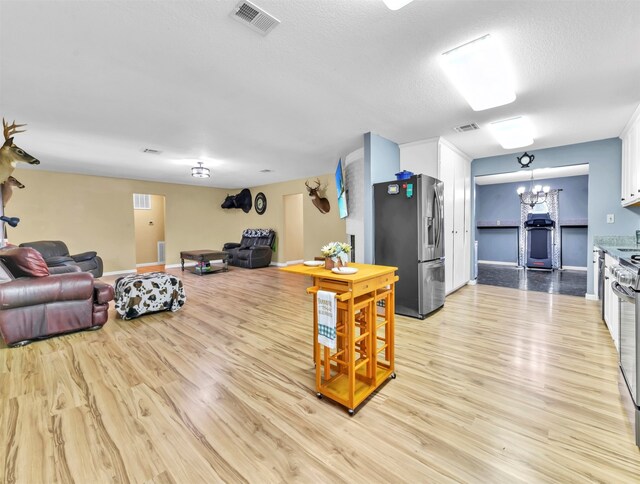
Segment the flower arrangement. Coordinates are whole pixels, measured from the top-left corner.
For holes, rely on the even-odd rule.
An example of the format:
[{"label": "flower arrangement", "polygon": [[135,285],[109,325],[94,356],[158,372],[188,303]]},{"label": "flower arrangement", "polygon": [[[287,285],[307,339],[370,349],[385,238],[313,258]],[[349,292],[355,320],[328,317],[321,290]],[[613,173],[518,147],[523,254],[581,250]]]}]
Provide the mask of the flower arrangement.
[{"label": "flower arrangement", "polygon": [[352,249],[352,248],[349,244],[340,242],[330,242],[330,243],[322,247],[321,250],[322,255],[332,260],[337,265],[346,266],[348,261],[348,255]]}]

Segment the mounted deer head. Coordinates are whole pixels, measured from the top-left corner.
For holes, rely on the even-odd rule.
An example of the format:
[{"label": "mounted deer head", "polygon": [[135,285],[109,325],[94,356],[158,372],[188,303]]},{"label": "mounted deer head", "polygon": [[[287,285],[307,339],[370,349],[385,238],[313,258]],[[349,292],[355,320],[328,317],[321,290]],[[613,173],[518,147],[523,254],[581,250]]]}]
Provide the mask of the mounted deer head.
[{"label": "mounted deer head", "polygon": [[316,187],[311,187],[306,181],[305,184],[311,198],[312,196],[312,202],[319,211],[324,214],[330,212],[330,203],[328,199],[323,197],[320,197],[318,193],[319,192],[321,183],[319,179],[315,179]]},{"label": "mounted deer head", "polygon": [[5,140],[4,144],[0,148],[0,183],[4,183],[14,171],[17,162],[23,162],[31,164],[39,164],[40,161],[27,153],[13,143],[13,135],[26,131],[17,129],[24,126],[26,124],[16,124],[15,121],[10,125],[3,119],[3,132]]},{"label": "mounted deer head", "polygon": [[21,189],[25,188],[25,185],[20,182],[12,176],[9,176],[7,180],[2,184],[2,203],[3,207],[6,207],[8,203],[12,196],[14,187]]}]

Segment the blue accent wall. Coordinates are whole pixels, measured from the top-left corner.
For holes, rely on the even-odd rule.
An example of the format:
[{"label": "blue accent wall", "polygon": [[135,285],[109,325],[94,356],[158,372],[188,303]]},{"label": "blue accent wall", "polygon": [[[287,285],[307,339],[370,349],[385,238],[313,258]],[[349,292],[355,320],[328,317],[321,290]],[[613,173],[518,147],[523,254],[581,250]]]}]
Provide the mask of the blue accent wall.
[{"label": "blue accent wall", "polygon": [[[561,239],[562,243],[561,250],[562,266],[584,267],[590,265],[591,257],[590,255],[592,250],[589,246],[588,241],[588,231],[587,227],[570,227],[566,226],[561,228]],[[585,264],[585,253],[588,258]]]},{"label": "blue accent wall", "polygon": [[[592,248],[594,235],[633,235],[640,226],[640,209],[636,207],[623,208],[620,203],[621,169],[621,141],[618,137],[596,141],[532,151],[535,157],[532,167],[537,168],[573,165],[585,163],[589,163],[588,208],[588,230],[587,247]],[[473,176],[511,172],[517,169],[516,156],[522,152],[485,158],[473,160],[471,167]],[[587,254],[588,282],[588,293],[593,293],[592,265]],[[606,224],[606,216],[614,213],[615,224]],[[476,225],[475,203],[472,203],[472,226]],[[475,184],[472,184],[472,200],[475,200]]]},{"label": "blue accent wall", "polygon": [[365,133],[364,138],[364,224],[365,229],[364,252],[364,263],[373,263],[374,257],[374,240],[373,193],[372,185],[376,183],[393,180],[395,179],[395,173],[400,172],[400,153],[399,146],[395,143],[387,139],[372,133]]},{"label": "blue accent wall", "polygon": [[488,228],[478,229],[476,233],[476,239],[478,242],[478,260],[491,261],[517,263],[518,253],[518,227],[506,227],[504,228]]},{"label": "blue accent wall", "polygon": [[476,185],[476,222],[491,222],[496,225],[518,225],[520,218],[520,207],[519,198],[516,192],[517,188],[523,183],[504,183],[492,185]]},{"label": "blue accent wall", "polygon": [[[530,182],[514,182],[508,183],[476,186],[476,239],[478,243],[478,259],[482,260],[517,263],[518,231],[517,227],[520,221],[520,203],[517,188],[524,185],[529,190]],[[586,225],[588,217],[588,176],[579,176],[537,180],[535,184],[548,185],[552,189],[562,189],[559,196],[559,213],[562,241],[562,265],[586,267],[589,254],[587,250],[587,228],[570,230],[564,225]],[[493,226],[507,226],[499,230]]]}]

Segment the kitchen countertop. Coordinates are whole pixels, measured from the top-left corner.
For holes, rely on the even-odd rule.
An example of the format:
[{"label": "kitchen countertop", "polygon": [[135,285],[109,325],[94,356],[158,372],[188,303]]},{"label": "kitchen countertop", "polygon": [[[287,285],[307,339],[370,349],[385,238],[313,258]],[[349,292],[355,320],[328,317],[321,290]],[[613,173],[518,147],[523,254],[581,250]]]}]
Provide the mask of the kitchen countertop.
[{"label": "kitchen countertop", "polygon": [[[635,244],[631,246],[620,245],[610,246],[602,244],[596,244],[596,248],[597,247],[603,250],[612,257],[618,260],[622,258],[629,258],[633,255],[640,255],[640,246],[636,246]],[[621,249],[633,249],[631,250],[619,250]]]},{"label": "kitchen countertop", "polygon": [[[636,244],[635,236],[594,236],[594,246],[599,248],[618,260],[622,258],[629,258],[633,255],[640,254],[640,245]],[[634,249],[632,250],[619,250],[621,249]]]}]

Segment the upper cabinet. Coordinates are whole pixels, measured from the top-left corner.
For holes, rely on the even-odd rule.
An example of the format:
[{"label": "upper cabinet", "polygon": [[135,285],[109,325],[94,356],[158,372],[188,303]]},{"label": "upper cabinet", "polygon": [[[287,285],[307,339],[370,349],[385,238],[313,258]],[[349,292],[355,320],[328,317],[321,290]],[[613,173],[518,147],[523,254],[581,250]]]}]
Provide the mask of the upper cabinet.
[{"label": "upper cabinet", "polygon": [[470,158],[442,137],[424,140],[400,145],[400,165],[402,170],[407,170],[417,174],[424,174],[441,180],[444,184],[444,218],[445,240],[445,286],[447,294],[468,283],[470,276],[471,246],[470,207],[470,190],[471,186],[470,173]]},{"label": "upper cabinet", "polygon": [[621,202],[622,206],[640,205],[640,105],[636,110],[623,131],[620,136],[622,140],[621,191]]}]

